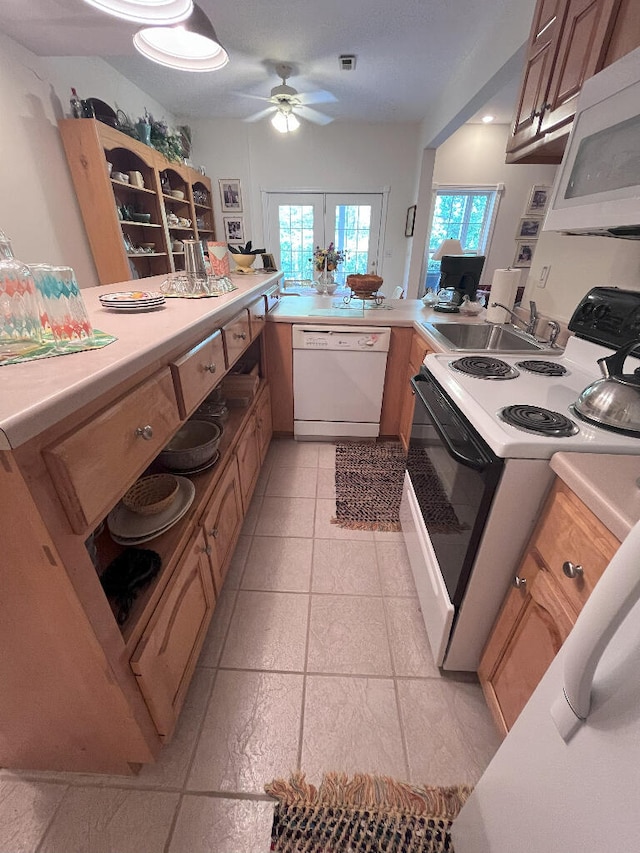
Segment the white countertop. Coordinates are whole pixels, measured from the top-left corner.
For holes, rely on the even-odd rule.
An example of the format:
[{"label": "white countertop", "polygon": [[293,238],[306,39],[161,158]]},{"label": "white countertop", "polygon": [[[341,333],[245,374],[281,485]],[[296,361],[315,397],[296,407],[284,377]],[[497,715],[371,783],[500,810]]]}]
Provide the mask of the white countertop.
[{"label": "white countertop", "polygon": [[456,322],[466,321],[477,322],[476,318],[465,318],[460,314],[455,315],[435,314],[431,308],[426,308],[420,300],[400,300],[386,299],[381,306],[376,306],[372,301],[352,300],[347,306],[341,296],[320,295],[316,296],[293,296],[281,294],[279,305],[270,316],[271,320],[277,322],[301,322],[327,324],[377,325],[410,326],[437,318],[455,318]]},{"label": "white countertop", "polygon": [[620,541],[624,540],[634,525],[640,518],[640,455],[619,455],[560,452],[553,455],[550,467]]},{"label": "white countertop", "polygon": [[281,273],[248,275],[232,275],[231,279],[237,290],[219,297],[200,299],[168,298],[164,307],[145,313],[119,313],[102,307],[98,297],[104,293],[138,289],[157,291],[166,279],[164,275],[116,284],[84,289],[82,293],[93,327],[117,337],[117,341],[103,348],[0,367],[0,450],[15,448],[148,366],[171,350],[192,345],[199,336],[203,338],[225,323],[280,277]]}]

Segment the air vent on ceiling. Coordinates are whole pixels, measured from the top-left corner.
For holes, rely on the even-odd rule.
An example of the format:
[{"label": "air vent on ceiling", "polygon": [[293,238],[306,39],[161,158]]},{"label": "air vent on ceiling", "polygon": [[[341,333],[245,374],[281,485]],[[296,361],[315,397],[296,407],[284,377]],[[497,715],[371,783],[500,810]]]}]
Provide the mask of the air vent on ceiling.
[{"label": "air vent on ceiling", "polygon": [[356,61],[355,55],[341,55],[339,58],[340,69],[344,71],[351,71],[355,69]]}]

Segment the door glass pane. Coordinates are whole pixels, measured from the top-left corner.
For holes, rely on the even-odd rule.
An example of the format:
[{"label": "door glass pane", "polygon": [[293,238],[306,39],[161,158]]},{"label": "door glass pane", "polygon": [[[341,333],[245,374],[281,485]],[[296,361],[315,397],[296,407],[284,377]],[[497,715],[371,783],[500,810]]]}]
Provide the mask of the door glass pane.
[{"label": "door glass pane", "polygon": [[347,274],[365,274],[368,270],[371,230],[371,205],[336,205],[335,212],[335,233],[334,242],[337,248],[345,251],[346,255],[344,263],[339,266],[335,276],[336,280],[341,284],[345,283]]},{"label": "door glass pane", "polygon": [[284,275],[284,279],[311,279],[313,270],[311,261],[314,247],[314,205],[278,205],[278,216],[280,239],[280,262]]}]

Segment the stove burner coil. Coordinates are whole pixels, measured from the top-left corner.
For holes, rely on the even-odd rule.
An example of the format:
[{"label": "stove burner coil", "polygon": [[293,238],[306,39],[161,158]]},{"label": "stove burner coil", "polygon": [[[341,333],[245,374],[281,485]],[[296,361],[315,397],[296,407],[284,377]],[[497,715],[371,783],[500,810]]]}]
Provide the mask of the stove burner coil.
[{"label": "stove burner coil", "polygon": [[502,421],[526,432],[557,438],[573,436],[580,431],[577,425],[569,418],[563,414],[528,404],[516,404],[504,408],[497,414]]},{"label": "stove burner coil", "polygon": [[519,374],[517,370],[501,360],[494,357],[475,355],[463,357],[452,362],[450,366],[454,369],[462,373],[472,376],[484,379],[511,379],[516,378]]},{"label": "stove burner coil", "polygon": [[564,366],[556,362],[532,359],[520,361],[516,363],[516,367],[531,373],[552,377],[565,375],[568,371]]}]

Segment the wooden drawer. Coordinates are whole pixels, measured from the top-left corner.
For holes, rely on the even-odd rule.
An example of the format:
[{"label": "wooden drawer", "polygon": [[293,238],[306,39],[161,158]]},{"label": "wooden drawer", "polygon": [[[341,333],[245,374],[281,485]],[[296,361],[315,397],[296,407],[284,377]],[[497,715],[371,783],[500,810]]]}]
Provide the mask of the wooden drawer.
[{"label": "wooden drawer", "polygon": [[135,388],[90,421],[62,440],[43,451],[44,459],[73,529],[77,533],[83,533],[97,524],[166,444],[178,428],[181,420],[169,367],[165,368],[153,377]]},{"label": "wooden drawer", "polygon": [[261,296],[248,306],[250,322],[250,332],[251,340],[255,339],[262,331],[264,327],[266,310],[264,296]]},{"label": "wooden drawer", "polygon": [[[551,492],[542,522],[534,536],[533,544],[556,582],[575,610],[579,613],[601,575],[619,546],[619,542],[587,507],[559,480]],[[563,565],[566,561],[582,567],[582,573],[573,578],[567,577],[563,571]]]},{"label": "wooden drawer", "polygon": [[170,736],[175,726],[214,609],[215,597],[202,531],[198,531],[177,567],[136,648],[130,663],[159,734],[165,738]]},{"label": "wooden drawer", "polygon": [[250,343],[250,335],[249,316],[248,312],[245,308],[236,318],[225,325],[222,329],[223,333],[228,367],[231,367]]},{"label": "wooden drawer", "polygon": [[423,361],[427,353],[433,351],[427,342],[419,335],[414,333],[412,340],[410,353],[409,364],[414,370],[413,376],[418,372],[419,368]]},{"label": "wooden drawer", "polygon": [[220,592],[233,551],[243,520],[243,512],[237,459],[234,455],[218,483],[202,518],[202,525],[206,539],[209,559],[216,590]]},{"label": "wooden drawer", "polygon": [[226,366],[222,333],[217,331],[176,360],[170,365],[176,389],[176,393],[181,416],[185,418],[189,417],[206,396],[218,383],[226,371]]},{"label": "wooden drawer", "polygon": [[266,305],[266,309],[267,313],[273,310],[279,304],[280,296],[280,283],[272,285],[265,294],[264,297]]}]

